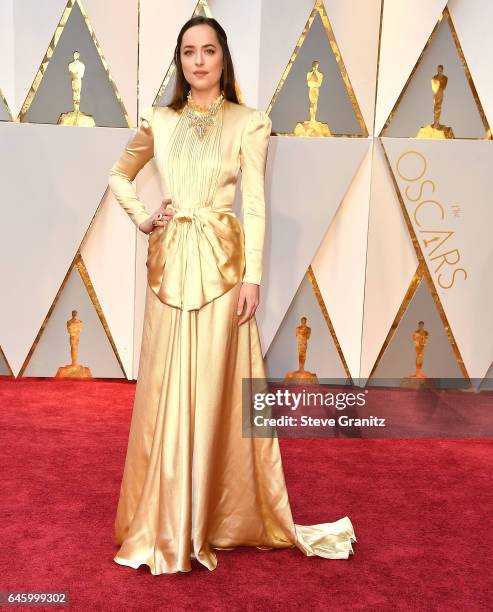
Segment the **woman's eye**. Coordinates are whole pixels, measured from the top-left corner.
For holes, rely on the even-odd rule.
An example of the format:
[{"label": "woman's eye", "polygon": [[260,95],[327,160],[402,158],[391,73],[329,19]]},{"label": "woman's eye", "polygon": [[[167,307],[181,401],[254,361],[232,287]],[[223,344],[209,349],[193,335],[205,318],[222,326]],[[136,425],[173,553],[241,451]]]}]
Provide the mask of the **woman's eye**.
[{"label": "woman's eye", "polygon": [[[206,49],[206,53],[214,54],[215,50],[213,49]],[[189,55],[193,52],[190,50],[186,50],[185,52],[184,50],[184,55]]]}]

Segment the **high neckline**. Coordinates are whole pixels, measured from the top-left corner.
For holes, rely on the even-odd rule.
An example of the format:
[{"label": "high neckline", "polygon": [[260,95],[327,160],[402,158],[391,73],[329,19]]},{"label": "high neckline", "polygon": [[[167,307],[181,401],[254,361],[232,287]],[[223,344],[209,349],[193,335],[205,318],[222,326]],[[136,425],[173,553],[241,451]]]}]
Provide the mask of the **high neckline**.
[{"label": "high neckline", "polygon": [[224,99],[224,93],[222,90],[219,95],[207,106],[196,103],[193,98],[190,90],[187,96],[187,106],[192,110],[197,113],[215,113],[218,109]]}]

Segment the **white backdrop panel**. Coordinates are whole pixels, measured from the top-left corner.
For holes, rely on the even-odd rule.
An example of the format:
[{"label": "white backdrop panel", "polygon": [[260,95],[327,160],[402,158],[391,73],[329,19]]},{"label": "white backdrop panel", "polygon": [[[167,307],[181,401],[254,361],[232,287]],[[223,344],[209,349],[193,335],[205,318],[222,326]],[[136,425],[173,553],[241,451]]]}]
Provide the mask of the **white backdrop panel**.
[{"label": "white backdrop panel", "polygon": [[326,3],[326,11],[330,22],[352,85],[369,133],[372,134],[374,119],[376,80],[381,8],[381,0],[334,0]]},{"label": "white backdrop panel", "polygon": [[137,101],[137,72],[138,50],[138,0],[106,0],[102,2],[98,0],[83,0],[84,6],[104,56],[108,64],[111,75],[121,96],[125,108],[131,120],[132,125],[136,125]]},{"label": "white backdrop panel", "polygon": [[491,70],[491,63],[493,55],[493,38],[491,34],[491,25],[493,21],[493,3],[489,0],[476,0],[472,2],[465,0],[449,0],[448,7],[465,57],[490,127],[493,123],[493,82]]},{"label": "white backdrop panel", "polygon": [[42,2],[38,0],[14,0],[14,50],[15,97],[11,102],[11,110],[16,118],[19,112],[42,62],[66,5],[66,0],[46,0]]},{"label": "white backdrop panel", "polygon": [[375,122],[375,135],[380,133],[412,70],[422,51],[446,4],[446,0],[414,0],[410,2],[406,0],[386,0],[384,4],[379,69],[377,102]]},{"label": "white backdrop panel", "polygon": [[360,378],[365,379],[369,376],[418,265],[418,261],[392,180],[390,172],[379,140],[375,139],[374,145],[370,203],[370,214],[368,232],[368,245],[364,307],[362,352]]},{"label": "white backdrop panel", "polygon": [[263,70],[260,64],[260,17],[262,0],[236,0],[232,2],[228,0],[209,0],[209,4],[212,14],[224,28],[228,37],[228,42],[235,70],[235,75],[246,104],[256,107],[258,103],[259,80]]},{"label": "white backdrop panel", "polygon": [[319,249],[315,255],[312,265],[319,287],[352,378],[359,378],[365,276],[372,154],[372,143],[370,139],[367,152],[341,204]]},{"label": "white backdrop panel", "polygon": [[491,244],[493,176],[491,170],[493,163],[493,142],[464,140],[418,140],[410,142],[405,139],[384,138],[383,143],[388,155],[415,232],[469,375],[474,378],[483,378],[493,359],[493,320],[491,313],[493,302],[493,252]]},{"label": "white backdrop panel", "polygon": [[107,186],[108,170],[128,140],[128,130],[105,128],[82,129],[65,126],[7,123],[0,123],[0,166],[8,180],[4,180],[2,198],[9,205],[3,207],[0,246],[0,271],[6,298],[1,302],[0,343],[13,370],[17,374],[40,328]]},{"label": "white backdrop panel", "polygon": [[297,41],[303,30],[314,4],[313,0],[262,1],[261,27],[260,58],[259,107],[263,109],[267,108],[279,83],[281,77],[295,48]]},{"label": "white backdrop panel", "polygon": [[0,4],[0,89],[3,93],[12,112],[15,101],[14,59],[14,23],[13,19],[14,11],[13,4],[14,0],[3,0]]},{"label": "white backdrop panel", "polygon": [[350,184],[369,146],[369,139],[272,137],[267,165],[266,190],[266,229],[261,302],[257,312],[263,350],[266,352],[298,287]]},{"label": "white backdrop panel", "polygon": [[134,303],[135,271],[135,240],[136,228],[108,189],[103,199],[102,203],[81,247],[81,253],[106,319],[127,377],[132,378]]},{"label": "white backdrop panel", "polygon": [[24,376],[43,376],[48,377],[55,376],[59,367],[71,364],[70,338],[66,324],[72,314],[72,309],[77,311],[77,317],[82,323],[82,328],[80,332],[77,359],[77,363],[90,368],[91,374],[94,378],[122,378],[123,374],[115,354],[99,317],[78,271],[74,265],[54,308],[26,368]]},{"label": "white backdrop panel", "polygon": [[311,329],[306,355],[305,370],[316,373],[318,378],[336,378],[346,380],[347,376],[343,364],[312,286],[307,273],[303,279],[277,331],[265,356],[266,372],[268,377],[277,378],[284,378],[287,372],[291,372],[298,369],[299,362],[298,345],[295,331],[301,322],[301,317],[307,317],[307,324]]}]

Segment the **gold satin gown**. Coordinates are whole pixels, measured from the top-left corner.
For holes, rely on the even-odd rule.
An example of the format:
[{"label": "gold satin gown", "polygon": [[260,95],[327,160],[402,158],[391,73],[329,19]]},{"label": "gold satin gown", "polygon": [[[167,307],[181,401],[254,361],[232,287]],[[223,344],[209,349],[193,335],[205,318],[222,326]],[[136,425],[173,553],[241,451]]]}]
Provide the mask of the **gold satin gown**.
[{"label": "gold satin gown", "polygon": [[[333,559],[348,559],[356,538],[348,516],[333,522],[304,526],[293,523],[277,438],[242,438],[242,378],[265,378],[264,362],[255,316],[238,327],[237,307],[241,282],[261,283],[265,219],[264,176],[272,120],[262,111],[225,100],[201,140],[184,114],[167,107],[148,107],[141,112],[139,128],[110,172],[109,185],[119,203],[137,226],[150,216],[131,184],[141,168],[154,156],[164,197],[170,197],[177,212],[166,228],[156,228],[149,236],[146,299],[139,369],[125,464],[115,522],[115,542],[120,547],[113,561],[134,568],[146,563],[153,575],[192,571],[191,559],[196,559],[210,570],[217,568],[216,550],[252,545],[261,549],[297,547],[305,554]],[[241,168],[243,226],[232,210],[238,174]]]}]

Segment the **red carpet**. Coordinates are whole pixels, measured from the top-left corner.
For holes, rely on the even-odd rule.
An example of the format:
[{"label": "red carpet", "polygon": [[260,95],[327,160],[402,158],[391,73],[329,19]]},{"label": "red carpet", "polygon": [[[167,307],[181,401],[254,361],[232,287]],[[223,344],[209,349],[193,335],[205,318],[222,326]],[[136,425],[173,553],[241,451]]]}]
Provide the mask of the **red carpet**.
[{"label": "red carpet", "polygon": [[265,551],[244,547],[233,551],[217,551],[218,567],[211,572],[193,560],[193,572],[152,577],[145,565],[137,571],[114,564],[113,521],[125,452],[135,386],[131,383],[107,381],[74,382],[36,379],[0,381],[2,480],[0,571],[0,591],[68,590],[72,610],[297,610],[303,608],[319,610],[491,610],[492,517],[492,440],[281,440],[285,470],[295,522],[303,524],[332,521],[348,514],[353,523],[358,541],[354,545],[355,555],[348,560],[330,560],[305,556],[297,549]]}]

